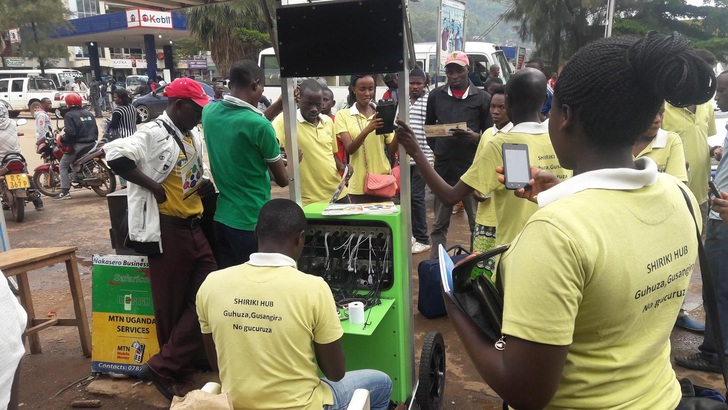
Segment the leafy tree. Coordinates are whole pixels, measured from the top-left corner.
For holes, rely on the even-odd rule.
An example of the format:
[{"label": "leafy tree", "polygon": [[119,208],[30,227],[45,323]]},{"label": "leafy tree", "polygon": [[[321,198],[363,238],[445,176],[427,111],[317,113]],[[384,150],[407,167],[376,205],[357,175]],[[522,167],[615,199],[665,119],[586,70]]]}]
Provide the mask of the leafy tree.
[{"label": "leafy tree", "polygon": [[[190,9],[188,13],[188,28],[199,43],[203,48],[210,51],[213,60],[221,73],[227,73],[234,62],[246,58],[256,59],[255,51],[259,46],[244,43],[253,37],[252,31],[261,34],[267,30],[265,16],[261,2],[256,0],[234,0],[230,2],[213,4]],[[255,41],[259,42],[261,38],[255,37]]]},{"label": "leafy tree", "polygon": [[11,28],[16,27],[20,28],[21,41],[20,48],[25,56],[37,58],[42,73],[44,74],[44,69],[50,66],[51,61],[56,58],[64,58],[68,56],[68,51],[65,46],[49,42],[49,36],[61,28],[68,27],[68,20],[70,13],[63,2],[58,0],[0,0],[0,31],[4,32]]}]

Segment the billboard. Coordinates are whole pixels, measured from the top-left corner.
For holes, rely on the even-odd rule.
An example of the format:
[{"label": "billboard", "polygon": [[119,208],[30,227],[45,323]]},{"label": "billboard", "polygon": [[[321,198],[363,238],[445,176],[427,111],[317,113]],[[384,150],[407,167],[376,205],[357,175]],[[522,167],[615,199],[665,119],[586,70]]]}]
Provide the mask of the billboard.
[{"label": "billboard", "polygon": [[465,0],[441,0],[440,9],[440,18],[438,26],[437,47],[439,66],[439,72],[444,74],[444,63],[448,55],[455,51],[463,51],[464,46],[465,12]]},{"label": "billboard", "polygon": [[172,14],[171,12],[167,12],[144,9],[131,9],[126,10],[127,26],[129,28],[140,27],[173,29]]}]

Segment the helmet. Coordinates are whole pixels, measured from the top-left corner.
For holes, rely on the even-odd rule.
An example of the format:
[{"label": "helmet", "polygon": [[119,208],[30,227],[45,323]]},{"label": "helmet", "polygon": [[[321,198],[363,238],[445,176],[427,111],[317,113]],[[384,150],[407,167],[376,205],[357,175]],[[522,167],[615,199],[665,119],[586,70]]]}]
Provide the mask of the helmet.
[{"label": "helmet", "polygon": [[80,96],[76,93],[71,93],[66,96],[65,101],[67,106],[70,107],[82,107],[82,100]]}]

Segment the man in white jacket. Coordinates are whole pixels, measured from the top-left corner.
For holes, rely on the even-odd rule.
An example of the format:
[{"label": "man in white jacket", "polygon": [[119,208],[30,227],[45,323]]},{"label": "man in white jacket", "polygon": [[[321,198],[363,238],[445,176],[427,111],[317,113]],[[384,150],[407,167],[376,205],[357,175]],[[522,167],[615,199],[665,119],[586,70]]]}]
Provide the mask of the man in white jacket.
[{"label": "man in white jacket", "polygon": [[212,251],[200,227],[200,220],[203,210],[201,198],[214,192],[214,185],[204,177],[202,141],[196,128],[201,119],[202,107],[210,101],[199,84],[188,78],[180,78],[168,85],[163,94],[169,98],[167,109],[158,119],[142,126],[131,136],[113,141],[103,148],[112,170],[130,182],[128,194],[128,220],[130,245],[138,252],[149,255],[152,293],[160,352],[152,357],[142,368],[141,375],[152,381],[159,391],[171,400],[173,393],[181,397],[192,389],[193,361],[199,351],[204,351],[195,305],[195,295],[208,273],[217,269]]}]

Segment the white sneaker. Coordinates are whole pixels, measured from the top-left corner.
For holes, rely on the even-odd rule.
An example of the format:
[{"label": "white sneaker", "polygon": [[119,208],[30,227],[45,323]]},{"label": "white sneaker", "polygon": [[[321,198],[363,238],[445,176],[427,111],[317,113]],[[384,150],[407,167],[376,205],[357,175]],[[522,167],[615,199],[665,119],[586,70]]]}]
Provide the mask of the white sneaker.
[{"label": "white sneaker", "polygon": [[417,242],[415,237],[411,237],[411,245],[414,246]]},{"label": "white sneaker", "polygon": [[412,252],[413,254],[417,254],[422,253],[428,251],[432,248],[432,246],[428,244],[424,244],[419,242],[415,242],[412,246]]}]

